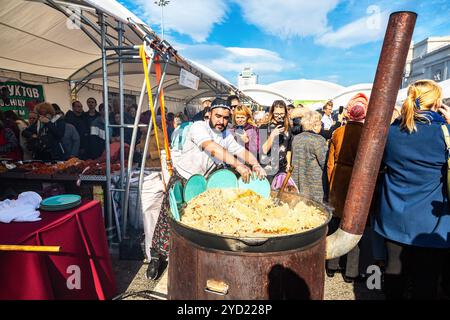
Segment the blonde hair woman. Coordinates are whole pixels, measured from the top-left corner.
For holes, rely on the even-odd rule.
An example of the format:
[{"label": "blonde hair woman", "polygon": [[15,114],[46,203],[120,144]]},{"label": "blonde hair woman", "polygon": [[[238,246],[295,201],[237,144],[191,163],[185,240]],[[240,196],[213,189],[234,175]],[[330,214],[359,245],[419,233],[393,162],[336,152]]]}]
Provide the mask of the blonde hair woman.
[{"label": "blonde hair woman", "polygon": [[327,148],[326,140],[319,134],[321,130],[322,125],[321,121],[322,117],[320,113],[316,111],[309,111],[304,114],[301,123],[303,132],[298,135],[294,136],[292,144],[292,160],[293,170],[292,177],[301,194],[321,203],[324,201],[326,175],[325,171]]},{"label": "blonde hair woman", "polygon": [[248,107],[244,106],[238,106],[234,109],[233,116],[233,122],[234,126],[230,130],[235,137],[235,139],[255,156],[258,157],[259,143],[259,131],[253,119],[252,111]]},{"label": "blonde hair woman", "polygon": [[420,80],[409,86],[407,98],[403,104],[400,119],[394,121],[389,130],[383,161],[386,167],[386,171],[382,185],[380,204],[380,211],[375,224],[375,231],[385,238],[387,250],[387,262],[385,278],[386,295],[388,299],[420,298],[431,299],[436,298],[439,280],[442,270],[444,255],[450,247],[450,213],[446,185],[447,181],[446,176],[448,154],[442,129],[450,120],[449,108],[441,104],[441,87],[432,80]]}]

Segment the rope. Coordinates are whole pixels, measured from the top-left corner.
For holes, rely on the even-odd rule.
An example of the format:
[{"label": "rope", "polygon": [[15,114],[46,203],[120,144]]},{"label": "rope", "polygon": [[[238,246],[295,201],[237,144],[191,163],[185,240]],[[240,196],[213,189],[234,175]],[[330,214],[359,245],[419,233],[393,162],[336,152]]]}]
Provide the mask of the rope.
[{"label": "rope", "polygon": [[[163,88],[161,88],[160,97],[159,95],[160,101],[161,111],[164,140],[164,144],[166,155],[166,163],[170,177],[171,176],[173,175],[173,170],[170,151],[169,144],[170,146],[169,141],[166,122],[165,113],[165,108],[164,93]],[[156,62],[160,61],[158,56],[156,56],[155,59],[155,69],[157,82],[160,82],[162,77],[161,68],[161,64]]]},{"label": "rope", "polygon": [[[151,86],[149,76],[147,71],[148,69],[147,58],[146,54],[144,50],[144,46],[142,45],[139,49],[139,54],[143,64],[145,80],[146,84],[147,91],[147,95],[149,100],[149,107],[151,114],[156,142],[157,144],[158,154],[160,161],[160,162],[162,166],[162,161],[160,149],[160,145],[157,132],[156,116],[155,113],[153,100]],[[167,185],[165,181],[164,174],[162,174],[162,178],[165,189]],[[148,155],[144,155],[145,157]]]}]

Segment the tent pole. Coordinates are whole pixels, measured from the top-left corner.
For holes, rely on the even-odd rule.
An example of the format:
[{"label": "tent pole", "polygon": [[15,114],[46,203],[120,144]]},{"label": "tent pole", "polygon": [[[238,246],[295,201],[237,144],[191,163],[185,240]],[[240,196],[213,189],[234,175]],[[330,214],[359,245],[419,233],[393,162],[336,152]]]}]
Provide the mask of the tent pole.
[{"label": "tent pole", "polygon": [[[124,165],[125,165],[124,158],[125,160],[124,151],[124,144],[125,146],[124,137],[124,107],[123,84],[123,62],[121,58],[122,56],[122,51],[118,49],[119,62],[118,60],[119,94],[119,103],[120,125],[120,184],[120,189],[124,189],[124,174],[125,170]],[[117,27],[118,39],[118,47],[121,47],[123,44],[123,27],[122,22],[118,21]],[[126,205],[124,201],[124,194],[120,193],[121,212],[123,217],[124,209]],[[126,237],[126,231],[127,227],[124,222],[123,229],[123,236]]]},{"label": "tent pole", "polygon": [[[138,182],[138,189],[137,202],[140,203],[143,184],[144,172],[146,160],[146,156],[148,152],[148,143],[150,139],[151,131],[152,131],[153,123],[152,119],[150,117],[149,125],[146,137],[141,164],[140,173]],[[155,98],[154,111],[154,115],[156,116],[159,105],[159,98],[164,81],[166,73],[167,63],[165,63],[163,71],[158,88]],[[152,92],[148,92],[148,94],[152,95]],[[154,139],[157,139],[156,135]]]},{"label": "tent pole", "polygon": [[[139,128],[140,117],[142,113],[142,108],[145,94],[146,83],[144,79],[143,83],[136,112],[136,116],[134,120],[134,126],[131,141],[130,150],[128,158],[127,177],[125,187],[125,191],[124,202],[127,204],[129,200],[129,196],[131,181],[132,170],[133,156],[135,149],[136,142],[137,136],[137,132]],[[149,62],[147,72],[150,72],[152,66],[153,60],[153,55],[152,55]],[[128,211],[129,207],[126,205],[123,212],[124,220],[128,215]],[[140,203],[141,202],[137,201],[136,210],[140,210]],[[145,157],[144,153],[142,157]],[[140,198],[138,195],[138,199]]]},{"label": "tent pole", "polygon": [[[107,223],[107,233],[113,229],[112,225],[112,211],[111,186],[111,179],[110,156],[110,146],[109,123],[109,114],[108,91],[108,78],[106,60],[106,52],[105,47],[106,37],[106,33],[103,13],[99,13],[99,23],[101,27],[101,46],[102,54],[103,88],[103,98],[105,117],[105,141],[106,163],[106,201]],[[108,233],[108,238],[110,236]]]}]

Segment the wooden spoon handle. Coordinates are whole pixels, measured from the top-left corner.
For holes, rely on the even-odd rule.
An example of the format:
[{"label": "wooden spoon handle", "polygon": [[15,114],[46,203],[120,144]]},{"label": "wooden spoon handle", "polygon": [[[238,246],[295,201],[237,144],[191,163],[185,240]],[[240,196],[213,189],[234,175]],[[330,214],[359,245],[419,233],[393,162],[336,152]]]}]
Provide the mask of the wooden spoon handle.
[{"label": "wooden spoon handle", "polygon": [[279,191],[278,196],[279,198],[280,196],[286,187],[290,177],[291,177],[293,170],[294,169],[292,165],[291,165],[286,175],[285,176],[283,183]]}]

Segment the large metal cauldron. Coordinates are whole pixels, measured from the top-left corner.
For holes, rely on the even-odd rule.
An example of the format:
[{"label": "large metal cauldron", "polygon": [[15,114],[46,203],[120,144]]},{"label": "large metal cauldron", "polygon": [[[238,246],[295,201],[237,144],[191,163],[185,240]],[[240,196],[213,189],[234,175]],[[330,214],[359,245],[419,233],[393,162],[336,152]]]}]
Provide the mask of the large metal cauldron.
[{"label": "large metal cauldron", "polygon": [[[323,299],[324,283],[325,241],[327,233],[327,225],[332,216],[329,208],[294,194],[284,193],[280,199],[293,207],[301,199],[319,208],[328,219],[320,226],[307,232],[286,236],[263,238],[246,238],[228,237],[201,231],[171,220],[171,251],[169,265],[169,278],[168,289],[169,299],[319,299]],[[219,283],[219,288],[209,285],[212,283]]]}]

